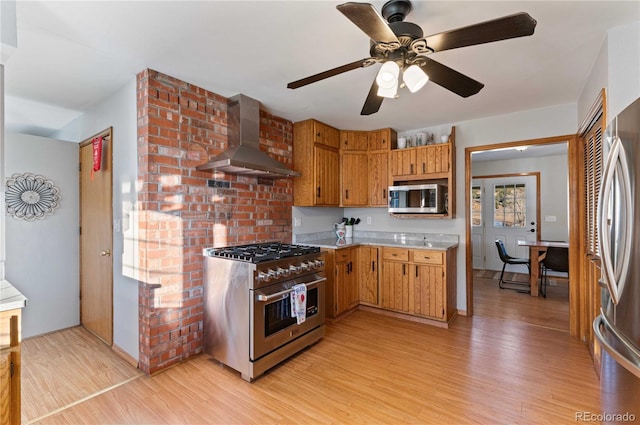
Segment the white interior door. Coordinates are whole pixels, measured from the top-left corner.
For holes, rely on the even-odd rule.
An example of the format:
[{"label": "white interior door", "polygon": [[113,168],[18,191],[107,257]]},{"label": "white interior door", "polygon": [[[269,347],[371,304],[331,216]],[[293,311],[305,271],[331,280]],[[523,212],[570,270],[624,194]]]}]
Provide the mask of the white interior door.
[{"label": "white interior door", "polygon": [[[537,191],[537,180],[535,175],[526,176],[502,177],[479,179],[484,189],[482,195],[482,226],[484,254],[484,269],[495,270],[501,270],[504,263],[500,260],[495,244],[495,240],[499,239],[503,241],[510,256],[528,258],[528,248],[518,246],[517,240],[537,240],[537,232],[536,213],[538,206]],[[509,271],[528,273],[526,266],[509,266]]]}]

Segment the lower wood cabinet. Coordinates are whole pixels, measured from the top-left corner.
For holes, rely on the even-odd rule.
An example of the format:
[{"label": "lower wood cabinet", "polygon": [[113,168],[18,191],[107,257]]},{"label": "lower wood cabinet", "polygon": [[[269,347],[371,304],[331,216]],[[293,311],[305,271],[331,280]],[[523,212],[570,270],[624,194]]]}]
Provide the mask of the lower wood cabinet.
[{"label": "lower wood cabinet", "polygon": [[0,312],[0,420],[0,424],[21,424],[21,405],[20,364],[20,327],[21,309],[17,309]]},{"label": "lower wood cabinet", "polygon": [[359,295],[359,302],[363,304],[377,306],[378,304],[378,280],[379,268],[378,253],[379,249],[377,247],[365,246],[361,246],[357,248],[358,252],[358,259],[357,263]]},{"label": "lower wood cabinet", "polygon": [[327,280],[327,301],[326,314],[328,318],[334,318],[360,305],[367,306],[436,321],[439,326],[448,327],[457,316],[456,299],[456,265],[457,247],[443,251],[362,245],[354,247],[327,250],[326,264]]},{"label": "lower wood cabinet", "polygon": [[325,269],[327,276],[326,294],[327,302],[327,307],[325,311],[327,317],[334,318],[351,309],[357,306],[359,302],[357,264],[357,251],[358,247],[353,247],[331,250],[327,250],[327,254],[325,262]]}]

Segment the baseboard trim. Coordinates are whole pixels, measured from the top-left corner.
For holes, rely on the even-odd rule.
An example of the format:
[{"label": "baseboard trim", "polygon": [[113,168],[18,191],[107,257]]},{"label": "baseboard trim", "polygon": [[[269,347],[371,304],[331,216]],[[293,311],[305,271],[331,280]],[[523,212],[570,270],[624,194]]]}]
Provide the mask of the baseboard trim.
[{"label": "baseboard trim", "polygon": [[137,369],[139,368],[139,364],[138,360],[125,351],[121,348],[115,344],[113,344],[111,348],[115,353],[129,364]]}]

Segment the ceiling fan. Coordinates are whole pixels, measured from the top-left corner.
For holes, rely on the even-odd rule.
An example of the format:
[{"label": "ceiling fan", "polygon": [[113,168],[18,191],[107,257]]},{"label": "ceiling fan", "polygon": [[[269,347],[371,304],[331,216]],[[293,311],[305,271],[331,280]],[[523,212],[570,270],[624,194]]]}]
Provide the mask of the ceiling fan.
[{"label": "ceiling fan", "polygon": [[[370,115],[379,111],[384,97],[395,98],[399,87],[406,87],[412,92],[418,91],[429,80],[463,97],[468,97],[477,93],[483,88],[483,84],[428,57],[432,53],[468,46],[532,35],[537,22],[528,13],[519,13],[472,25],[424,37],[421,27],[413,23],[403,21],[412,9],[411,0],[389,0],[382,6],[382,17],[371,4],[350,2],[339,5],[336,8],[371,38],[370,57],[366,58],[307,77],[287,84],[288,88],[295,89],[345,72],[379,63],[383,63],[372,85],[360,115]],[[401,71],[403,82],[399,82]]]}]

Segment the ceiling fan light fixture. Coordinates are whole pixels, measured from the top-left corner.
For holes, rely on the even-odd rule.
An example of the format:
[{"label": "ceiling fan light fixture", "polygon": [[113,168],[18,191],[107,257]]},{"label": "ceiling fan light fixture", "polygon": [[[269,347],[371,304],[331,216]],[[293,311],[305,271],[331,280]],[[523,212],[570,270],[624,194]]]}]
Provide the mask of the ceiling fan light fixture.
[{"label": "ceiling fan light fixture", "polygon": [[378,85],[378,96],[393,98],[397,95],[400,68],[396,62],[388,61],[383,64],[378,73],[376,78],[376,82]]},{"label": "ceiling fan light fixture", "polygon": [[410,65],[403,73],[403,80],[408,89],[413,93],[417,92],[419,90],[428,82],[429,78],[427,74],[417,65]]}]

